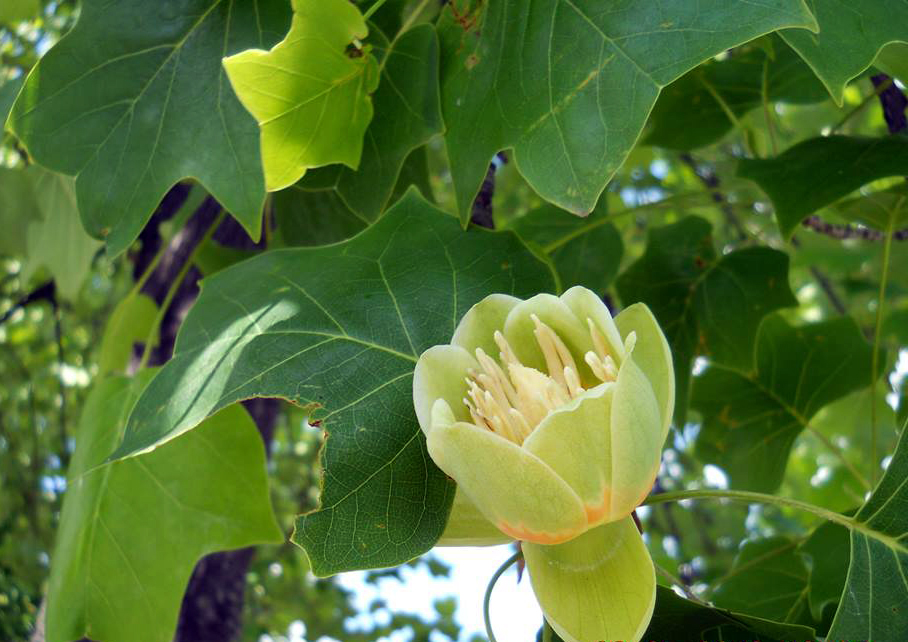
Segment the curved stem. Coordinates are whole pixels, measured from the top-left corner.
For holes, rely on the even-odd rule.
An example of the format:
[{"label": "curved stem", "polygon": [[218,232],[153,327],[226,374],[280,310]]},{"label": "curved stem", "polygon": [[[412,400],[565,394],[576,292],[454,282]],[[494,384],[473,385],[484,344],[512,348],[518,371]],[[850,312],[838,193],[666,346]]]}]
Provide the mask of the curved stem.
[{"label": "curved stem", "polygon": [[496,571],[490,580],[485,593],[483,603],[483,613],[486,632],[489,642],[497,642],[492,630],[490,615],[490,602],[493,589],[499,577],[521,557],[522,553],[518,551],[505,561]]},{"label": "curved stem", "polygon": [[363,20],[367,21],[387,0],[376,0],[370,7],[363,15]]},{"label": "curved stem", "polygon": [[849,528],[855,528],[855,521],[849,517],[809,503],[768,494],[747,491],[725,490],[711,490],[692,490],[665,492],[651,495],[645,499],[642,505],[649,505],[688,499],[692,500],[709,498],[716,499],[726,499],[737,502],[770,504],[782,507],[792,508],[805,512],[811,513],[828,521],[836,523]]},{"label": "curved stem", "polygon": [[171,285],[158,311],[151,329],[146,339],[142,356],[138,370],[144,369],[150,357],[155,335],[159,332],[162,321],[177,291],[183,282],[189,270],[192,266],[199,251],[209,240],[225,217],[224,211],[222,210],[189,255]]},{"label": "curved stem", "polygon": [[876,484],[880,463],[878,459],[877,430],[877,412],[876,395],[880,364],[880,344],[883,313],[893,237],[896,223],[904,198],[901,198],[889,218],[889,225],[887,226],[882,259],[882,270],[876,312],[871,371],[871,483]]}]

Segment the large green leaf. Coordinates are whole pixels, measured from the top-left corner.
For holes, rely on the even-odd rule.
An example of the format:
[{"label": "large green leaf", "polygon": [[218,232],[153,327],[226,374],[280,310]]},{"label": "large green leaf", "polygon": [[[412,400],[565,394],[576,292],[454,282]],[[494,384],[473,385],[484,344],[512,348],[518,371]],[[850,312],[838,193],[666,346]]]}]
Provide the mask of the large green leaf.
[{"label": "large green leaf", "polygon": [[616,276],[623,253],[623,243],[617,228],[609,221],[604,201],[587,218],[580,218],[552,205],[544,205],[513,221],[509,226],[526,241],[533,244],[552,259],[561,281],[561,287],[565,290],[576,285],[581,285],[603,296]]},{"label": "large green leaf", "polygon": [[287,36],[269,51],[247,50],[224,59],[224,66],[238,97],[258,122],[261,129],[262,154],[267,190],[278,190],[294,184],[309,168],[342,162],[355,170],[359,164],[363,143],[363,135],[373,115],[370,93],[377,87],[378,79],[376,59],[366,50],[347,51],[347,47],[366,38],[368,31],[365,21],[357,8],[347,0],[293,0],[294,17]]},{"label": "large green leaf", "polygon": [[462,0],[447,5],[437,25],[442,42],[442,104],[447,128],[446,143],[461,219],[466,221],[491,159],[499,151],[508,147],[520,172],[544,199],[580,215],[593,209],[601,192],[634,145],[662,87],[721,51],[782,27],[815,27],[815,21],[802,0],[702,0],[698,2],[655,3],[650,0],[628,0],[617,6],[610,0],[546,0],[534,3],[506,0],[472,3]]},{"label": "large green leaf", "polygon": [[816,639],[813,630],[806,627],[776,622],[712,607],[681,598],[668,588],[659,585],[657,589],[657,602],[650,625],[642,639],[657,641],[670,640],[674,642],[739,642],[758,640],[762,642],[810,642]]},{"label": "large green leaf", "polygon": [[847,4],[836,0],[808,0],[808,4],[820,27],[819,33],[811,33],[802,29],[783,29],[779,34],[804,58],[827,88],[836,102],[841,105],[846,84],[870,66],[881,49],[889,42],[898,41],[908,42],[908,4],[903,0],[884,2],[877,0],[848,0]]},{"label": "large green leaf", "polygon": [[782,481],[789,453],[794,440],[821,407],[870,384],[872,349],[853,320],[848,317],[796,327],[790,326],[779,316],[770,316],[762,322],[756,339],[755,368],[739,368],[712,362],[704,373],[694,380],[690,407],[702,413],[703,421],[696,443],[696,451],[700,459],[722,466],[734,488],[773,492]]},{"label": "large green leaf", "polygon": [[185,0],[166,2],[84,0],[78,24],[48,52],[30,74],[10,116],[10,126],[36,160],[50,169],[77,176],[76,189],[82,224],[91,235],[105,238],[109,253],[118,254],[132,242],[170,186],[187,177],[197,178],[243,225],[253,238],[258,238],[265,192],[256,123],[235,97],[220,63],[223,55],[254,46],[269,46],[286,32],[290,12],[285,0]]},{"label": "large green leaf", "polygon": [[738,175],[755,181],[772,199],[781,233],[789,239],[802,220],[817,210],[833,203],[869,182],[886,177],[908,175],[908,139],[894,136],[879,138],[831,136],[810,139],[799,143],[773,159],[744,159],[739,162]]},{"label": "large green leaf", "polygon": [[827,98],[828,94],[811,70],[792,49],[776,38],[772,38],[772,58],[762,47],[752,46],[749,50],[721,61],[709,61],[674,82],[662,91],[648,121],[649,130],[644,140],[645,144],[686,151],[716,142],[732,128],[733,124],[726,112],[726,108],[739,118],[763,103],[764,76],[767,99],[771,102],[802,104],[818,102]]},{"label": "large green leaf", "polygon": [[743,544],[730,571],[713,586],[710,599],[716,606],[762,618],[775,621],[809,626],[813,624],[808,603],[810,571],[798,548],[799,541],[788,536],[774,536],[748,541]]},{"label": "large green leaf", "polygon": [[273,515],[268,494],[264,447],[254,424],[240,405],[228,408],[200,425],[196,431],[141,457],[109,463],[104,461],[121,436],[128,411],[147,375],[135,382],[121,376],[97,382],[83,408],[52,564],[47,603],[47,641],[64,642],[84,637],[105,641],[168,642],[173,639],[181,598],[196,561],[207,553],[262,543],[280,543],[282,536]]},{"label": "large green leaf", "polygon": [[324,475],[320,509],[298,519],[295,540],[308,551],[314,573],[324,575],[350,569],[396,565],[428,550],[443,532],[455,486],[430,460],[412,405],[412,375],[418,355],[433,344],[448,343],[460,318],[470,306],[493,291],[524,297],[555,288],[551,269],[528,250],[513,233],[460,228],[456,220],[429,205],[412,190],[373,225],[351,240],[331,246],[273,251],[223,271],[204,281],[201,296],[183,324],[173,358],[144,392],[132,415],[118,457],[156,446],[194,427],[210,413],[234,401],[255,396],[279,396],[308,407],[329,435],[322,456]]},{"label": "large green leaf", "polygon": [[100,248],[100,243],[86,234],[79,222],[74,182],[71,177],[47,171],[33,165],[26,170],[31,181],[40,218],[31,217],[26,234],[26,261],[22,272],[23,278],[28,279],[38,268],[45,267],[51,274],[60,295],[68,300],[77,300],[82,283],[90,270],[93,257]]},{"label": "large green leaf", "polygon": [[753,345],[758,326],[763,316],[775,310],[798,304],[788,285],[788,257],[784,253],[765,247],[745,248],[719,257],[714,250],[710,224],[704,219],[692,216],[675,223],[650,230],[645,254],[618,277],[616,286],[624,306],[640,301],[646,303],[653,311],[671,345],[678,393],[675,414],[682,424],[686,415],[692,361],[695,355],[702,354],[717,362],[748,370],[753,362]]},{"label": "large green leaf", "polygon": [[841,602],[828,635],[828,640],[908,640],[908,528],[908,431],[903,429],[899,444],[886,472],[871,496],[857,514],[851,532],[851,561]]},{"label": "large green leaf", "polygon": [[824,620],[823,614],[828,606],[837,607],[843,592],[846,570],[849,564],[849,531],[841,525],[829,522],[818,526],[800,546],[799,550],[810,562],[810,573],[808,585],[808,601],[813,618],[818,621]]},{"label": "large green leaf", "polygon": [[24,82],[24,75],[13,79],[8,79],[0,84],[0,133],[1,135],[9,114],[17,95],[21,88]]},{"label": "large green leaf", "polygon": [[369,39],[380,62],[381,75],[379,86],[372,98],[375,110],[375,116],[365,133],[365,142],[357,171],[338,165],[315,170],[306,175],[300,185],[305,189],[333,189],[349,208],[367,221],[374,221],[386,207],[405,161],[410,153],[443,130],[438,89],[438,43],[434,28],[426,23],[412,28],[389,44],[379,30],[374,30]]}]

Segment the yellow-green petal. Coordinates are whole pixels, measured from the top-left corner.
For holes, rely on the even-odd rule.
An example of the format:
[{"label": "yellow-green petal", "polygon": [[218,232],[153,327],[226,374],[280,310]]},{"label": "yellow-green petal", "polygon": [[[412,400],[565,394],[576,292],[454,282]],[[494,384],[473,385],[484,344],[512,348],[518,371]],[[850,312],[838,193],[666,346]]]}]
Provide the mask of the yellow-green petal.
[{"label": "yellow-green petal", "polygon": [[465,378],[469,369],[478,369],[479,365],[475,358],[461,347],[449,345],[437,345],[425,351],[418,359],[414,372],[413,383],[413,394],[414,406],[419,423],[424,433],[428,434],[431,428],[432,407],[439,398],[446,401],[456,421],[470,421],[469,411],[462,400],[467,392]]},{"label": "yellow-green petal", "polygon": [[575,286],[566,291],[561,297],[562,300],[581,322],[585,324],[588,318],[592,320],[602,334],[612,357],[617,365],[621,363],[625,355],[625,351],[623,343],[624,338],[620,333],[608,309],[600,297],[590,290],[581,286]]},{"label": "yellow-green petal", "polygon": [[649,623],[655,603],[656,585],[653,562],[632,519],[627,519],[600,526],[566,543],[548,547],[526,542],[522,548],[534,592],[547,620],[564,642],[591,642],[603,640],[629,642],[639,642]]},{"label": "yellow-green petal", "polygon": [[506,534],[517,539],[547,544],[559,543],[576,536],[586,530],[586,517],[579,497],[548,465],[516,444],[490,431],[465,422],[454,422],[452,413],[442,399],[433,406],[431,429],[427,437],[428,453],[442,470],[457,481],[458,486],[492,524]]},{"label": "yellow-green petal", "polygon": [[472,354],[479,348],[492,357],[497,359],[499,349],[494,340],[494,332],[503,330],[508,313],[522,300],[505,294],[491,294],[470,308],[459,323],[450,344],[462,347]]},{"label": "yellow-green petal", "polygon": [[660,465],[662,447],[664,442],[661,418],[657,400],[649,381],[636,362],[635,351],[627,356],[621,366],[615,383],[611,409],[611,489],[610,514],[605,521],[611,521],[629,515],[643,500],[651,489]]},{"label": "yellow-green petal", "polygon": [[645,304],[637,303],[626,308],[616,316],[615,323],[622,337],[626,337],[629,332],[634,331],[637,335],[637,341],[633,352],[635,360],[649,380],[658,401],[662,423],[662,432],[663,442],[667,435],[671,423],[675,400],[675,390],[674,373],[671,353],[666,339],[650,309]]},{"label": "yellow-green petal", "polygon": [[588,385],[593,381],[599,383],[584,360],[584,354],[594,348],[585,322],[581,322],[565,303],[557,297],[549,294],[539,294],[516,305],[507,316],[503,332],[519,360],[525,365],[547,373],[546,362],[534,334],[535,325],[531,317],[535,315],[558,335],[571,353],[580,374],[581,382]]},{"label": "yellow-green petal", "polygon": [[614,384],[601,384],[565,406],[551,413],[523,443],[524,449],[534,454],[551,467],[578,495],[583,503],[588,525],[596,525],[611,517],[611,490],[612,464],[610,420]]},{"label": "yellow-green petal", "polygon": [[484,546],[497,545],[510,542],[512,539],[500,531],[480,513],[478,509],[459,487],[456,492],[449,520],[437,546]]}]

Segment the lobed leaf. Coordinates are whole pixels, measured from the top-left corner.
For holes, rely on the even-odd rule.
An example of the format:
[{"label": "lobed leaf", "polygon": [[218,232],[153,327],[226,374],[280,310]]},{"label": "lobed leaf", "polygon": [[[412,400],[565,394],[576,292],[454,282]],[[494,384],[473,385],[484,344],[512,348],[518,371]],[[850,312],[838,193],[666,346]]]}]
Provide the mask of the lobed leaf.
[{"label": "lobed leaf", "polygon": [[330,246],[273,251],[224,270],[205,280],[200,297],[180,330],[174,356],[144,392],[133,411],[117,458],[160,445],[192,428],[213,411],[242,398],[278,395],[310,409],[312,421],[320,421],[328,436],[321,457],[324,475],[320,509],[298,519],[294,540],[307,550],[315,574],[326,575],[349,569],[398,565],[430,549],[443,531],[455,490],[452,482],[431,462],[413,410],[411,379],[418,355],[432,345],[448,343],[460,318],[473,304],[493,291],[526,296],[555,287],[550,267],[528,251],[513,233],[461,229],[455,219],[432,207],[412,190],[373,225],[351,240]]},{"label": "lobed leaf", "polygon": [[9,126],[37,161],[52,170],[76,176],[76,194],[83,227],[93,236],[105,239],[109,253],[116,256],[133,242],[168,189],[183,178],[194,177],[242,224],[252,238],[259,238],[265,191],[256,126],[234,95],[221,65],[222,56],[254,46],[268,46],[286,32],[290,11],[284,0],[189,0],[166,2],[85,0],[74,28],[43,56],[30,73],[10,115]]},{"label": "lobed leaf", "polygon": [[511,148],[517,169],[544,199],[581,216],[593,209],[603,189],[634,146],[661,89],[707,59],[727,49],[782,27],[816,28],[815,20],[802,0],[768,0],[757,4],[748,0],[704,0],[694,3],[654,3],[648,0],[630,0],[617,5],[609,0],[547,0],[535,3],[494,0],[478,3],[461,0],[446,5],[437,25],[442,44],[441,73],[443,111],[447,127],[446,144],[460,217],[465,224],[491,158],[502,149]]}]

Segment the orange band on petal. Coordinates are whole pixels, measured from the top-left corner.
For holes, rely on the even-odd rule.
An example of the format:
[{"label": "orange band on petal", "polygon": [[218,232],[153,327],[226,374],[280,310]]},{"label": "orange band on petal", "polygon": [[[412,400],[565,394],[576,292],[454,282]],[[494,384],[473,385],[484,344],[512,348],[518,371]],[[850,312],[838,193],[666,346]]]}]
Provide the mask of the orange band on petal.
[{"label": "orange band on petal", "polygon": [[526,541],[544,545],[553,545],[563,543],[572,539],[578,536],[587,530],[586,526],[555,533],[539,532],[534,531],[522,526],[514,526],[500,520],[497,525],[498,529],[507,535],[515,539],[522,541]]}]

